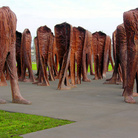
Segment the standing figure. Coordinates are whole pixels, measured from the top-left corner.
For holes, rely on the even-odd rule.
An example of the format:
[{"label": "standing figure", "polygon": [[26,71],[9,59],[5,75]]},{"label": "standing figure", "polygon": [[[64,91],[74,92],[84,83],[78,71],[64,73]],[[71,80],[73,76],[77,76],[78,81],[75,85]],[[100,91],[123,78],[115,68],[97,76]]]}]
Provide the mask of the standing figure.
[{"label": "standing figure", "polygon": [[[3,70],[5,62],[7,63],[8,71],[9,69],[10,80],[12,95],[12,102],[14,103],[27,104],[31,104],[31,102],[25,99],[21,96],[18,81],[18,79],[16,65],[16,61],[15,56],[16,56],[15,52],[16,34],[16,25],[17,21],[16,16],[10,9],[9,7],[4,7],[0,8],[0,78],[1,78],[3,74]],[[6,103],[6,101],[1,99],[0,98],[0,103]]]},{"label": "standing figure", "polygon": [[95,80],[101,79],[106,76],[106,72],[108,67],[109,58],[110,60],[113,68],[113,64],[111,56],[111,42],[110,37],[105,34],[106,33],[100,32],[96,32],[92,34],[93,51],[94,57],[94,62],[95,76]]},{"label": "standing figure", "polygon": [[85,32],[85,36],[83,49],[82,60],[82,73],[83,79],[82,80],[86,82],[90,82],[92,80],[88,79],[87,74],[88,66],[88,62],[90,64],[91,72],[92,75],[93,73],[93,67],[92,63],[93,65],[92,58],[92,36],[91,31],[90,33],[87,29]]},{"label": "standing figure", "polygon": [[[50,84],[49,85],[49,80],[54,81],[55,79],[54,75],[55,71],[54,69],[55,65],[54,67],[53,51],[54,39],[53,33],[52,33],[50,28],[49,28],[45,25],[46,26],[42,26],[38,28],[37,33],[37,38],[35,38],[36,52],[37,52],[36,57],[37,61],[38,75],[38,80],[37,84],[43,86],[49,86]],[[48,77],[47,68],[49,71],[49,79],[48,81]]]},{"label": "standing figure", "polygon": [[58,88],[56,88],[60,90],[64,89],[68,89],[72,88],[69,86],[71,86],[69,82],[68,73],[68,71],[67,73],[69,67],[70,61],[71,48],[73,44],[73,27],[69,24],[65,22],[66,23],[59,24],[55,26],[55,38],[58,56],[59,66],[60,70],[59,68],[59,81]]},{"label": "standing figure", "polygon": [[[73,27],[73,41],[71,51],[70,67],[71,75],[71,81],[72,85],[75,85],[75,83],[80,84],[81,84],[82,67],[82,57],[84,44],[85,36],[85,29],[81,27]],[[75,65],[77,62],[77,79],[75,82]]]},{"label": "standing figure", "polygon": [[[114,54],[115,60],[115,65],[113,74],[111,79],[109,79],[104,83],[107,84],[117,84],[121,82],[118,82],[118,78],[116,77],[120,76],[123,80],[123,87],[125,87],[126,83],[126,76],[127,60],[127,47],[126,32],[124,26],[124,24],[120,24],[122,25],[118,25],[116,31],[115,30],[116,34],[115,38],[116,38],[114,42],[116,44],[115,55]],[[121,69],[122,75],[120,72]],[[122,68],[119,68],[120,67]]]},{"label": "standing figure", "polygon": [[125,86],[123,94],[124,98],[124,101],[127,103],[136,103],[133,97],[133,90],[134,84],[134,80],[136,77],[137,93],[138,91],[138,8],[133,10],[132,10],[125,12],[124,12],[123,16],[124,24],[126,32],[127,42],[127,75],[126,88]]},{"label": "standing figure", "polygon": [[[21,46],[21,55],[20,53],[21,57],[21,75],[19,80],[26,82],[34,82],[35,80],[33,73],[32,67],[31,56],[31,41],[32,39],[31,34],[29,30],[30,29],[25,29],[22,35]],[[26,77],[26,69],[28,69],[29,75],[29,79],[24,78]]]}]

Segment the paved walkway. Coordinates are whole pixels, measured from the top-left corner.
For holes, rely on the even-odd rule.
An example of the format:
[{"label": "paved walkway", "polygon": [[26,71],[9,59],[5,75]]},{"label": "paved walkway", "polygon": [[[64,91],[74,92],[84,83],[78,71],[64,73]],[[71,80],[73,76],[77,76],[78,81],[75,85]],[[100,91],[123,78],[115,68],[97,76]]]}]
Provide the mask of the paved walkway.
[{"label": "paved walkway", "polygon": [[[68,125],[40,131],[23,135],[24,138],[138,138],[138,98],[135,98],[137,103],[135,104],[128,104],[123,102],[123,98],[121,95],[124,89],[121,89],[121,85],[104,85],[103,83],[105,79],[101,80],[92,80],[90,83],[82,82],[82,84],[77,86],[77,87],[70,90],[62,91],[56,90],[58,84],[58,80],[51,82],[49,87],[33,85],[34,84],[21,82],[19,84],[21,92],[24,98],[28,99],[32,101],[32,105],[25,105],[15,104],[11,103],[10,85],[8,81],[8,87],[0,87],[0,97],[8,101],[6,105],[0,105],[0,109],[8,111],[26,113],[31,114],[42,115],[56,118],[72,120],[77,122]],[[110,78],[111,72],[107,74],[107,78]],[[93,78],[93,76],[89,76],[89,78]]]}]

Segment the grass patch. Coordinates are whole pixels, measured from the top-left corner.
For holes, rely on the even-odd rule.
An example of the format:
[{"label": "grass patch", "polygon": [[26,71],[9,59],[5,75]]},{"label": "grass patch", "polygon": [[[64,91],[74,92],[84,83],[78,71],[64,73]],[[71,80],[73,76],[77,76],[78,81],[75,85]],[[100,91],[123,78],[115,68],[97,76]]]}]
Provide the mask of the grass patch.
[{"label": "grass patch", "polygon": [[37,70],[37,66],[35,62],[32,62],[32,70]]},{"label": "grass patch", "polygon": [[[112,66],[109,62],[108,71],[111,71],[112,70]],[[88,66],[88,74],[90,71],[90,66]],[[93,66],[93,71],[95,71],[94,68],[94,63]]]},{"label": "grass patch", "polygon": [[25,134],[42,130],[47,129],[64,125],[68,124],[73,123],[73,121],[57,119],[52,118],[43,116],[32,115],[28,114],[20,113],[13,113],[1,110],[0,111],[0,137],[3,138],[8,138],[13,137],[15,138],[22,137],[18,135],[22,135]]},{"label": "grass patch", "polygon": [[112,69],[113,69],[111,64],[109,64],[108,69],[108,71],[112,71]]},{"label": "grass patch", "polygon": [[[35,62],[32,62],[32,70],[37,70],[37,67]],[[109,71],[113,70],[112,69],[111,63],[110,65],[109,63],[108,70]],[[88,68],[88,72],[90,72],[90,65]],[[75,67],[76,69],[74,70],[77,70],[77,64]],[[93,65],[93,71],[94,69],[94,63]]]}]

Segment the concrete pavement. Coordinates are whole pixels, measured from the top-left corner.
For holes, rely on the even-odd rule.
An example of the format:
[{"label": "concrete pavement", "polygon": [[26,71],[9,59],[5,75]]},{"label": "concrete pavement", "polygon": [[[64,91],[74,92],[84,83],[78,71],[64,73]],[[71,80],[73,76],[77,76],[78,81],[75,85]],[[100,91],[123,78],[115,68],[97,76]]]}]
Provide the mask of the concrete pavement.
[{"label": "concrete pavement", "polygon": [[[135,98],[137,103],[135,104],[128,104],[123,102],[122,94],[123,90],[121,85],[104,85],[103,83],[105,79],[101,80],[93,80],[89,83],[90,82],[82,82],[82,84],[77,86],[77,87],[70,90],[63,90],[61,91],[57,90],[58,80],[54,81],[55,82],[50,82],[50,86],[39,86],[29,83],[19,82],[21,93],[23,97],[31,101],[32,101],[32,105],[27,105],[15,104],[11,103],[11,98],[10,85],[8,81],[8,87],[0,87],[0,97],[6,100],[8,104],[0,105],[0,109],[8,111],[25,113],[32,114],[47,116],[62,119],[72,120],[77,122],[71,124],[50,129],[39,131],[32,133],[21,135],[25,138],[85,138],[138,138],[138,98]],[[112,72],[107,73],[107,78],[111,77]],[[95,77],[89,75],[89,78],[93,79]]]}]

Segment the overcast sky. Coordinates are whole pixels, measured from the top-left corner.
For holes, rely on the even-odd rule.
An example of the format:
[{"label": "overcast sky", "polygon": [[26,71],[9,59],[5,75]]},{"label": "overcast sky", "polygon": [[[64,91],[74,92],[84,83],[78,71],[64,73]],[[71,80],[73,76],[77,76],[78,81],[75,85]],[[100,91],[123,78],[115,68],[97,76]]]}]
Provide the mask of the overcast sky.
[{"label": "overcast sky", "polygon": [[0,0],[0,7],[5,6],[9,6],[14,13],[15,11],[15,13],[17,17],[17,30],[21,32],[23,32],[25,28],[27,28],[31,31],[32,37],[36,36],[36,32],[38,27],[45,25],[47,25],[54,33],[54,27],[55,25],[60,23],[67,22],[76,27],[81,26],[86,29],[93,33],[96,31],[102,31],[111,36],[113,31],[115,30],[117,25],[121,24],[123,21],[123,12],[128,10],[133,9],[138,7],[138,0]]}]

